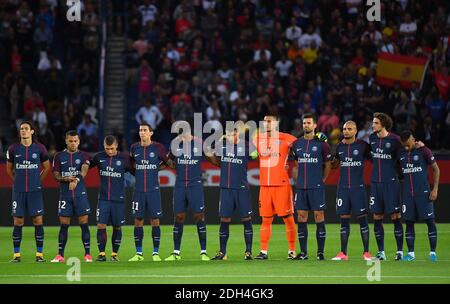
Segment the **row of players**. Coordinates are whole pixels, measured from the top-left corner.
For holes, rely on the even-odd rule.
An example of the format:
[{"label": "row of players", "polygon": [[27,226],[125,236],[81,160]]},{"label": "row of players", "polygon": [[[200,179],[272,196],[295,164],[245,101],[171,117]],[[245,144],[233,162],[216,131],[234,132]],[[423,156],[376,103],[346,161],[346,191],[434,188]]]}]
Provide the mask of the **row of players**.
[{"label": "row of players", "polygon": [[[193,210],[201,249],[200,256],[202,260],[210,260],[206,251],[206,227],[204,213],[205,208],[200,163],[203,157],[220,168],[220,251],[211,259],[222,260],[227,258],[226,250],[232,214],[238,212],[244,226],[245,260],[251,260],[253,238],[251,197],[247,180],[247,164],[249,160],[259,158],[260,176],[259,214],[263,218],[260,233],[261,251],[254,259],[268,259],[268,248],[273,218],[276,214],[284,220],[289,248],[288,259],[307,260],[308,214],[312,210],[317,227],[316,235],[318,247],[317,260],[323,260],[326,234],[324,213],[325,205],[324,183],[331,169],[341,166],[336,202],[336,209],[341,218],[341,252],[332,260],[348,260],[347,245],[350,232],[350,218],[352,213],[358,217],[363,245],[363,259],[370,261],[367,201],[374,218],[374,230],[378,248],[377,259],[385,261],[383,218],[385,213],[390,214],[395,227],[394,232],[397,245],[396,260],[414,260],[414,223],[420,218],[427,222],[430,245],[430,260],[435,261],[437,236],[434,218],[433,202],[437,197],[439,181],[439,169],[430,150],[420,142],[416,142],[411,132],[402,133],[401,138],[387,131],[392,127],[392,120],[385,113],[374,113],[370,144],[356,139],[357,129],[353,121],[346,122],[343,127],[343,139],[333,155],[324,135],[316,132],[316,118],[309,114],[303,116],[304,137],[299,138],[277,131],[279,120],[274,114],[264,117],[264,132],[258,133],[251,144],[241,139],[236,129],[226,131],[225,143],[217,153],[209,149],[204,157],[197,150],[202,148],[202,142],[188,133],[176,137],[183,143],[176,153],[168,153],[162,145],[152,140],[153,131],[148,124],[141,124],[139,130],[140,141],[132,145],[129,154],[119,152],[117,139],[110,135],[104,138],[104,151],[97,153],[93,158],[78,149],[80,136],[73,130],[66,134],[67,149],[55,155],[53,162],[53,176],[60,184],[59,217],[61,225],[58,238],[58,253],[52,262],[63,262],[71,216],[77,216],[81,228],[86,262],[91,262],[88,216],[91,212],[84,180],[89,168],[97,167],[101,180],[96,214],[97,224],[98,261],[106,261],[107,225],[113,225],[111,261],[117,261],[122,237],[121,227],[125,222],[124,176],[127,171],[136,176],[132,205],[136,254],[129,261],[144,261],[143,250],[144,218],[149,217],[152,228],[153,261],[161,261],[159,255],[160,231],[159,220],[162,216],[161,199],[159,188],[158,170],[165,166],[175,169],[177,174],[173,195],[174,224],[173,229],[174,251],[165,261],[181,260],[181,242],[186,214],[189,207]],[[14,252],[12,262],[21,262],[20,247],[25,216],[31,216],[35,227],[36,262],[44,262],[43,251],[44,234],[43,221],[44,213],[41,182],[51,169],[46,148],[33,140],[34,129],[32,123],[25,121],[20,124],[20,142],[9,147],[7,154],[7,172],[14,182],[12,194],[12,213],[14,220],[13,240]],[[373,164],[370,199],[367,200],[364,184],[364,162],[371,158]],[[286,163],[289,155],[293,156],[299,165],[294,169],[297,180],[294,200]],[[406,223],[406,236],[408,254],[403,258],[403,226],[400,220],[402,212]],[[404,176],[402,203],[400,205],[400,185],[398,179],[398,163]],[[297,233],[294,218],[295,209],[297,213],[300,254],[295,254]],[[431,190],[428,181],[428,165],[434,169],[434,184]]]}]

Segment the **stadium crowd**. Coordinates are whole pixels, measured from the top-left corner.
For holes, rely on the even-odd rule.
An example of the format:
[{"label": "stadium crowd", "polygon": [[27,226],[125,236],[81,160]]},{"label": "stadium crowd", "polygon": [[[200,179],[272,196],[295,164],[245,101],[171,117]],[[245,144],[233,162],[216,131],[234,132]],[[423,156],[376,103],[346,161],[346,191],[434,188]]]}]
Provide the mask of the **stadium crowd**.
[{"label": "stadium crowd", "polygon": [[[360,131],[358,137],[367,140],[370,133],[372,112],[386,112],[395,119],[395,133],[410,128],[432,149],[450,149],[450,109],[448,102],[450,43],[450,5],[444,0],[423,1],[417,0],[383,1],[381,8],[381,22],[367,22],[365,0],[229,0],[225,1],[205,0],[153,0],[131,1],[111,0],[114,11],[125,11],[128,15],[127,33],[128,41],[124,56],[126,61],[128,86],[137,98],[128,98],[135,121],[128,129],[133,131],[143,119],[156,128],[156,134],[166,134],[166,145],[170,139],[170,126],[173,121],[183,119],[190,120],[195,112],[203,113],[204,121],[223,122],[227,120],[261,120],[266,113],[277,113],[281,118],[281,130],[298,136],[302,134],[301,115],[310,111],[318,116],[318,129],[329,136],[331,145],[339,142],[341,124],[348,119],[356,120]],[[85,1],[81,22],[66,22],[64,1],[50,0],[31,1],[8,0],[0,2],[0,64],[1,96],[8,108],[6,118],[15,124],[17,119],[29,117],[39,125],[41,141],[52,151],[62,149],[64,131],[75,128],[82,133],[82,149],[93,151],[98,145],[96,109],[99,18],[98,1]],[[376,81],[376,61],[379,52],[429,57],[429,63],[423,83],[416,83],[409,89],[379,86]],[[120,27],[114,26],[113,34],[124,34]]]},{"label": "stadium crowd", "polygon": [[2,133],[3,149],[6,149],[8,142],[17,132],[17,124],[24,119],[33,120],[38,130],[38,140],[48,147],[51,154],[64,148],[64,135],[67,130],[75,129],[79,131],[82,138],[82,150],[95,151],[98,145],[97,134],[96,100],[98,84],[97,68],[98,62],[99,13],[97,1],[83,1],[82,22],[67,22],[66,17],[66,1],[50,0],[6,0],[0,2],[0,103],[2,107]]},{"label": "stadium crowd", "polygon": [[[144,119],[161,132],[170,130],[171,122],[181,119],[191,119],[194,112],[202,112],[205,120],[221,122],[228,120],[261,120],[266,113],[277,113],[281,118],[281,130],[299,136],[302,132],[301,115],[307,111],[318,115],[318,129],[328,135],[332,144],[339,142],[341,124],[348,119],[355,119],[360,130],[359,137],[367,140],[370,133],[372,113],[378,111],[389,113],[395,120],[395,133],[410,127],[432,149],[450,148],[450,119],[448,103],[448,70],[450,55],[449,41],[450,29],[450,7],[446,1],[383,1],[381,9],[382,22],[367,22],[365,1],[357,0],[316,1],[300,0],[286,1],[274,0],[208,1],[204,0],[162,1],[129,1],[129,42],[126,54],[130,85],[139,97],[141,108],[135,111],[137,123]],[[416,82],[411,89],[380,87],[376,81],[376,61],[379,52],[429,57],[430,61],[422,87]],[[434,71],[445,76],[443,89],[435,86]]]}]

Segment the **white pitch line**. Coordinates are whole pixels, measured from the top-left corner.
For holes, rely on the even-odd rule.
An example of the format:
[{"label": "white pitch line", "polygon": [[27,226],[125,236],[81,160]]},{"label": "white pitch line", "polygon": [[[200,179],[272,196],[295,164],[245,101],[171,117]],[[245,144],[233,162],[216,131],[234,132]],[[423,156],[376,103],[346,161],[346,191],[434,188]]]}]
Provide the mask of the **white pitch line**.
[{"label": "white pitch line", "polygon": [[[367,276],[362,275],[342,275],[344,276],[334,275],[329,276],[327,275],[212,275],[214,274],[208,275],[160,275],[156,274],[150,275],[124,275],[120,274],[110,275],[91,275],[81,275],[81,278],[367,278]],[[33,274],[14,275],[0,275],[0,278],[18,278],[22,277],[39,278],[66,278],[66,275],[31,275]],[[381,279],[386,278],[392,279],[399,278],[407,279],[409,278],[414,279],[418,278],[429,279],[450,279],[450,276],[381,276]]]}]

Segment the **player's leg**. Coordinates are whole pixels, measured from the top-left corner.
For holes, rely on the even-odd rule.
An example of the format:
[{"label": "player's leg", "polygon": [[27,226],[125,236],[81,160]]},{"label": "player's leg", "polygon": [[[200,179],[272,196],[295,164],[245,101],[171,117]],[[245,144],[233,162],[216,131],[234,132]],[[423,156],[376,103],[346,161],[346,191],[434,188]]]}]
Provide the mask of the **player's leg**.
[{"label": "player's leg", "polygon": [[317,254],[317,260],[325,260],[324,253],[324,249],[326,237],[326,231],[324,211],[326,209],[325,196],[324,189],[314,189],[312,190],[307,190],[307,194],[311,207],[314,212],[314,218],[316,225]]},{"label": "player's leg", "polygon": [[32,218],[32,221],[35,228],[36,253],[36,262],[43,262],[47,261],[43,257],[44,233],[43,221],[44,207],[42,193],[39,191],[35,192],[31,192],[27,193],[26,203],[29,214]]},{"label": "player's leg", "polygon": [[153,261],[161,261],[161,258],[159,256],[159,250],[161,233],[160,224],[160,220],[159,220],[162,216],[162,211],[160,191],[159,190],[155,191],[152,191],[146,194],[145,203],[150,215],[150,221],[152,228],[152,234],[153,250],[152,257]]},{"label": "player's leg", "polygon": [[419,218],[423,219],[427,225],[428,229],[428,235],[430,247],[430,254],[429,258],[431,262],[437,261],[436,249],[437,241],[437,228],[435,222],[434,206],[433,202],[429,200],[428,193],[424,193],[423,195],[416,197],[415,201]]},{"label": "player's leg", "polygon": [[134,235],[136,255],[129,259],[129,261],[140,261],[144,260],[143,255],[143,246],[142,246],[144,234],[144,228],[143,230],[145,211],[145,195],[143,192],[139,192],[135,191],[133,196],[132,207],[132,214],[134,217]]},{"label": "player's leg", "polygon": [[25,209],[25,194],[16,192],[13,189],[12,194],[12,209],[11,215],[13,216],[13,220],[14,224],[12,236],[14,253],[13,258],[10,262],[20,262],[21,260],[20,248],[22,239],[22,232],[24,223]]},{"label": "player's leg", "polygon": [[415,258],[414,248],[415,242],[415,222],[410,220],[406,220],[406,229],[405,236],[408,249],[408,253],[404,258],[404,260],[409,261],[414,260]]},{"label": "player's leg", "polygon": [[308,222],[308,215],[310,208],[309,202],[307,199],[306,193],[304,189],[297,189],[297,192],[295,196],[295,203],[297,212],[298,232],[298,237],[300,245],[300,252],[295,259],[304,260],[308,259],[307,251],[308,229],[307,220]]},{"label": "player's leg", "polygon": [[200,253],[202,261],[209,261],[210,259],[207,254],[206,245],[207,247],[207,234],[205,218],[204,211],[205,206],[204,205],[204,200],[203,185],[198,186],[190,187],[187,193],[187,201],[194,214],[194,221],[197,226],[197,230],[200,246]]},{"label": "player's leg", "polygon": [[20,262],[21,260],[20,248],[22,239],[22,233],[24,222],[24,217],[15,216],[14,218],[13,216],[14,226],[12,236],[13,242],[14,254],[13,258],[10,262]]},{"label": "player's leg", "polygon": [[85,252],[84,258],[85,262],[92,262],[93,260],[90,254],[90,233],[88,221],[88,216],[91,212],[89,201],[87,195],[83,195],[74,199],[75,205],[74,203],[76,213],[78,216],[78,220],[81,230],[81,236],[83,245]]},{"label": "player's leg", "polygon": [[383,191],[380,190],[382,184],[376,183],[372,183],[370,191],[371,191],[369,202],[370,209],[373,214],[374,226],[374,232],[377,244],[378,250],[378,254],[377,252],[376,258],[380,260],[385,260],[386,256],[384,250],[384,228],[383,224],[384,212],[384,208]]},{"label": "player's leg", "polygon": [[272,196],[274,201],[275,211],[278,216],[282,218],[285,225],[286,232],[286,236],[288,243],[288,259],[295,259],[296,255],[295,253],[296,245],[296,232],[295,221],[293,216],[294,210],[294,203],[291,185],[286,186],[274,187]]},{"label": "player's leg", "polygon": [[96,260],[98,262],[106,262],[106,255],[105,250],[107,242],[107,224],[98,222],[97,225],[97,243],[99,252],[98,256]]},{"label": "player's leg", "polygon": [[260,243],[261,245],[260,254],[254,258],[262,260],[268,258],[268,244],[271,236],[272,228],[273,217],[275,213],[275,209],[274,208],[270,190],[270,187],[260,186],[259,205],[259,211],[262,218],[262,223],[260,229]]},{"label": "player's leg", "polygon": [[387,183],[383,185],[384,187],[383,191],[384,191],[383,197],[385,198],[386,206],[386,212],[391,214],[391,219],[394,225],[394,234],[397,246],[397,250],[395,260],[399,261],[403,259],[403,249],[404,231],[403,226],[401,222],[400,193],[399,194],[400,184],[397,182],[393,182],[391,183]]},{"label": "player's leg", "polygon": [[360,227],[360,232],[363,245],[363,259],[367,261],[372,259],[372,258],[369,252],[369,230],[367,214],[367,198],[366,191],[363,184],[361,187],[351,189],[349,193],[351,210],[353,214],[355,214],[358,220]]},{"label": "player's leg", "polygon": [[164,260],[167,261],[173,261],[181,259],[180,252],[181,254],[181,244],[183,233],[184,227],[184,223],[186,216],[187,206],[186,197],[186,193],[185,188],[179,187],[175,187],[173,191],[173,211],[175,215],[174,219],[173,234],[174,249],[171,255]]},{"label": "player's leg", "polygon": [[59,218],[60,226],[60,228],[58,236],[58,253],[55,257],[55,258],[50,261],[53,263],[64,263],[65,260],[64,257],[65,248],[67,243],[68,235],[68,231],[70,224],[71,217],[61,216]]},{"label": "player's leg", "polygon": [[340,229],[341,251],[331,260],[348,260],[347,250],[348,240],[350,232],[351,205],[350,196],[350,189],[338,187],[336,198],[336,213],[340,218],[341,225]]},{"label": "player's leg", "polygon": [[110,222],[111,210],[111,202],[107,201],[99,200],[98,203],[96,212],[97,228],[97,234],[96,234],[99,253],[96,261],[101,262],[106,262],[106,255],[105,251],[107,240],[107,226]]},{"label": "player's leg", "polygon": [[124,202],[111,202],[111,223],[113,227],[112,237],[111,240],[112,246],[111,261],[115,262],[119,261],[118,256],[118,252],[121,244],[122,236],[122,231],[121,227],[125,222],[125,206]]},{"label": "player's leg", "polygon": [[238,190],[234,191],[237,197],[237,209],[239,209],[240,216],[244,227],[244,238],[246,247],[244,257],[245,260],[253,260],[252,253],[253,231],[251,216],[253,214],[252,207],[251,194],[250,190],[246,189],[247,190]]},{"label": "player's leg", "polygon": [[220,188],[219,209],[220,222],[219,231],[219,242],[220,246],[219,251],[211,260],[227,260],[226,252],[227,254],[227,244],[229,237],[229,228],[231,221],[231,217],[235,209],[235,199],[232,189],[228,189]]},{"label": "player's leg", "polygon": [[43,222],[43,218],[42,214],[37,216],[33,216],[32,219],[33,224],[35,228],[35,232],[36,250],[36,262],[44,262],[46,261],[43,257],[44,233]]}]

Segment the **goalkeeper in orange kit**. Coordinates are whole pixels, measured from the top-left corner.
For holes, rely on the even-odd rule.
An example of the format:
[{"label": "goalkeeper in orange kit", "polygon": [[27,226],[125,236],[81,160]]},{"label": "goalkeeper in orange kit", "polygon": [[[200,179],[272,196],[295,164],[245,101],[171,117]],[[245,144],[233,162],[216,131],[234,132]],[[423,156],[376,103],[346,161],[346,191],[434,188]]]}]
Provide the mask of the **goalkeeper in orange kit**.
[{"label": "goalkeeper in orange kit", "polygon": [[268,244],[271,236],[273,216],[277,215],[283,219],[286,227],[286,235],[289,247],[288,255],[288,259],[294,259],[296,246],[296,229],[293,215],[294,211],[293,196],[292,189],[288,173],[287,161],[291,145],[297,138],[289,134],[279,132],[277,129],[279,121],[277,116],[273,115],[268,115],[264,117],[264,132],[259,132],[254,140],[254,145],[256,146],[260,161],[260,183],[259,206],[259,212],[262,219],[260,234],[261,249],[259,255],[254,258],[262,260],[268,259]]}]

